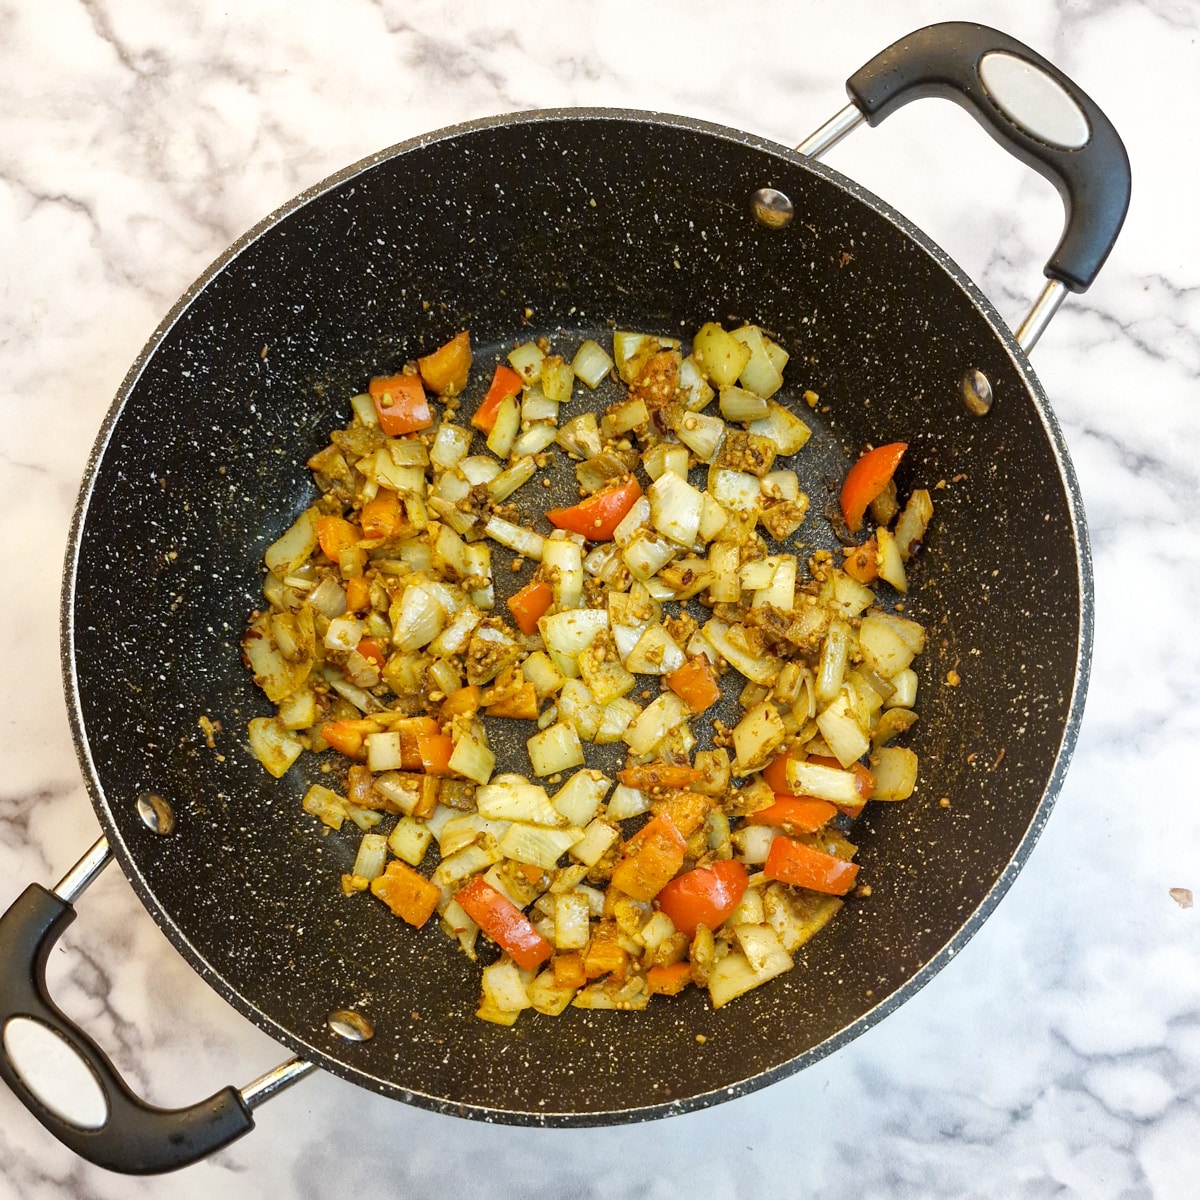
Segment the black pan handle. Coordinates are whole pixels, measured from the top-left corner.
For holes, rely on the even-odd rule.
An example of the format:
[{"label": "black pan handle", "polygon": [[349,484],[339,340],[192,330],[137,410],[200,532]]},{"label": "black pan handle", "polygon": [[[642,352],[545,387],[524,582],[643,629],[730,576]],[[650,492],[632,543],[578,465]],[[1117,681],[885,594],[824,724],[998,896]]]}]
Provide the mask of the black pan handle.
[{"label": "black pan handle", "polygon": [[[0,919],[0,1077],[43,1125],[71,1150],[97,1166],[128,1174],[161,1173],[188,1165],[223,1147],[252,1129],[255,1122],[241,1094],[231,1086],[190,1107],[170,1111],[151,1106],[131,1092],[103,1051],[51,1001],[45,987],[45,969],[52,947],[77,914],[71,903],[37,884],[31,884]],[[108,1117],[99,1129],[83,1128],[63,1118],[46,1105],[26,1083],[8,1054],[3,1033],[15,1018],[33,1020],[61,1038],[88,1067],[106,1097]]]},{"label": "black pan handle", "polygon": [[858,70],[847,80],[847,92],[872,127],[907,102],[926,96],[948,97],[966,108],[1003,147],[1056,185],[1067,209],[1063,236],[1044,269],[1046,276],[1079,293],[1089,288],[1116,241],[1129,205],[1131,178],[1128,156],[1118,134],[1104,113],[1075,83],[1044,58],[1014,38],[986,26],[965,22],[947,22],[923,28],[897,41]]}]

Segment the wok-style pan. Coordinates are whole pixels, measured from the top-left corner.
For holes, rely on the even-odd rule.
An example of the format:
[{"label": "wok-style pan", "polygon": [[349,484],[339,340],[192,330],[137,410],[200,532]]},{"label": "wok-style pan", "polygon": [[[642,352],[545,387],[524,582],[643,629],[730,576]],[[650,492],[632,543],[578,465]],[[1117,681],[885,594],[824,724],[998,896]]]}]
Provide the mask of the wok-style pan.
[{"label": "wok-style pan", "polygon": [[[0,1074],[52,1133],[93,1162],[124,1171],[163,1171],[201,1157],[252,1127],[251,1107],[316,1065],[390,1096],[443,1112],[498,1121],[565,1126],[644,1119],[700,1107],[761,1087],[828,1054],[898,1007],[963,945],[1005,892],[1036,840],[1066,769],[1084,699],[1091,634],[1091,576],[1083,513],[1062,437],[1026,354],[1064,293],[1088,287],[1116,238],[1129,197],[1128,161],[1112,126],[1081,91],[1028,48],[982,26],[951,24],[920,31],[884,52],[848,81],[853,103],[796,152],[746,134],[669,116],[604,110],[535,113],[460,126],[386,151],[314,188],[244,237],[181,299],[132,368],[101,431],[83,486],[67,560],[63,607],[63,667],[80,760],[105,836],[53,892],[33,884],[0,922]],[[357,838],[322,833],[299,805],[316,763],[273,782],[244,747],[245,721],[268,710],[240,659],[242,622],[260,600],[262,550],[313,496],[304,461],[347,416],[346,400],[365,383],[468,327],[482,364],[534,333],[569,344],[619,325],[686,337],[706,319],[758,321],[791,350],[785,396],[820,393],[813,441],[795,461],[816,510],[798,537],[805,545],[834,545],[820,508],[863,442],[909,441],[901,487],[934,486],[936,521],[914,567],[909,611],[930,628],[915,746],[924,768],[918,793],[906,804],[869,806],[855,833],[872,891],[798,953],[796,970],[714,1013],[700,989],[637,1014],[576,1010],[502,1029],[475,1019],[479,975],[446,938],[402,926],[381,905],[340,895]],[[240,1093],[230,1088],[189,1110],[162,1113],[131,1096],[104,1055],[53,1006],[44,986],[44,963],[79,894],[111,853],[170,940],[219,993],[298,1056]],[[943,93],[966,105],[1007,148],[1053,179],[1067,201],[1066,231],[1046,270],[1050,282],[1017,339],[956,265],[887,205],[814,160],[863,116],[873,125],[909,98]],[[85,1128],[56,1114],[33,1090],[12,1055],[30,1025],[57,1032],[88,1064],[106,1096],[107,1116]],[[502,767],[528,771],[522,735],[501,750]],[[221,724],[210,749],[198,720]]]}]

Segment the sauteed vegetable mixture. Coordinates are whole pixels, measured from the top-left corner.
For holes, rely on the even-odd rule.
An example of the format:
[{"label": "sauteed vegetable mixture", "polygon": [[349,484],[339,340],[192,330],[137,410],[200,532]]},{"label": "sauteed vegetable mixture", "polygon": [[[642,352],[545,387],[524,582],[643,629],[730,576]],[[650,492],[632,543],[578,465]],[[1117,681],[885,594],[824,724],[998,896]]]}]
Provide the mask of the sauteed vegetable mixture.
[{"label": "sauteed vegetable mixture", "polygon": [[[338,751],[346,764],[304,795],[304,809],[333,831],[350,821],[362,835],[342,890],[357,903],[381,902],[412,927],[436,921],[471,959],[484,958],[479,1017],[508,1026],[527,1008],[555,1016],[567,1006],[632,1010],[698,985],[718,1007],[792,968],[795,951],[836,914],[848,893],[866,894],[849,834],[867,802],[906,800],[916,786],[917,755],[894,742],[913,725],[923,627],[877,602],[876,587],[906,592],[906,566],[933,515],[929,492],[918,488],[900,504],[893,477],[907,447],[900,443],[868,449],[847,472],[840,494],[844,555],[789,549],[810,511],[792,462],[811,436],[808,425],[777,400],[788,354],[758,327],[704,324],[691,341],[619,331],[608,348],[588,339],[569,358],[544,338],[519,345],[494,367],[484,399],[464,413],[473,355],[467,331],[351,399],[352,419],[309,462],[320,496],[266,552],[265,609],[252,614],[243,644],[246,661],[277,714],[249,721],[249,745],[270,774],[281,777],[304,752]],[[545,511],[539,478],[566,458],[573,466],[579,502]],[[518,728],[529,753],[524,773],[497,773],[492,741],[503,724]],[[622,394],[597,417],[579,399],[619,378]],[[737,719],[722,721],[712,710],[735,695]]]}]

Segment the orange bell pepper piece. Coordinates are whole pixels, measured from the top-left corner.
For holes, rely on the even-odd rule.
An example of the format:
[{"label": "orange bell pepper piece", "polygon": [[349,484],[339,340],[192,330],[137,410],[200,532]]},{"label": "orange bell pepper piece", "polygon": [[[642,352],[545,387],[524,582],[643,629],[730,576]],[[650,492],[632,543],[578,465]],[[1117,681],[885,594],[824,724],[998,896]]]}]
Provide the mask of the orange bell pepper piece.
[{"label": "orange bell pepper piece", "polygon": [[651,801],[651,810],[654,815],[666,815],[683,837],[688,838],[704,824],[713,805],[712,798],[701,793],[680,789],[671,789]]},{"label": "orange bell pepper piece", "polygon": [[488,392],[471,419],[472,426],[486,433],[490,433],[494,426],[499,410],[505,399],[519,394],[523,386],[523,380],[516,371],[504,364],[497,364]]},{"label": "orange bell pepper piece", "polygon": [[540,580],[534,580],[527,584],[507,600],[507,605],[521,631],[528,636],[538,631],[538,621],[546,612],[553,602],[553,591],[549,584]]},{"label": "orange bell pepper piece", "polygon": [[663,814],[654,817],[623,845],[624,856],[614,869],[611,878],[613,886],[634,899],[644,901],[652,900],[680,869],[686,855],[686,841],[669,817]]},{"label": "orange bell pepper piece", "polygon": [[447,697],[439,709],[439,720],[444,724],[455,716],[474,716],[482,705],[483,688],[476,684],[469,684],[461,687]]},{"label": "orange bell pepper piece", "polygon": [[782,828],[795,832],[814,833],[825,825],[839,810],[832,804],[813,797],[777,794],[773,805],[753,813],[746,817],[747,824],[762,825]]},{"label": "orange bell pepper piece", "polygon": [[865,512],[870,503],[882,493],[893,476],[907,448],[907,443],[893,443],[874,448],[860,457],[848,471],[840,493],[840,506],[850,532],[857,532],[861,529]]},{"label": "orange bell pepper piece", "polygon": [[372,540],[390,538],[400,531],[405,521],[398,494],[390,489],[382,487],[373,499],[364,503],[360,512],[360,519],[364,538]]},{"label": "orange bell pepper piece", "polygon": [[547,510],[546,517],[558,528],[579,534],[591,541],[611,541],[615,529],[642,495],[642,489],[634,476],[630,475],[624,481],[608,486],[573,507]]},{"label": "orange bell pepper piece", "polygon": [[671,764],[661,761],[655,761],[625,767],[617,772],[619,781],[628,787],[640,790],[652,790],[658,788],[685,788],[702,778],[702,772],[696,768],[683,764]]},{"label": "orange bell pepper piece", "polygon": [[403,718],[392,727],[400,734],[402,769],[409,771],[419,771],[424,769],[424,761],[421,754],[420,743],[421,739],[440,735],[440,726],[434,718],[426,716]]},{"label": "orange bell pepper piece", "polygon": [[356,763],[349,768],[347,774],[347,797],[350,802],[360,807],[372,807],[372,793],[374,781],[374,775],[366,766]]},{"label": "orange bell pepper piece", "polygon": [[317,519],[316,523],[318,542],[322,551],[327,557],[337,563],[339,550],[357,545],[362,535],[353,524],[339,516],[324,516]]},{"label": "orange bell pepper piece", "polygon": [[578,951],[571,952],[556,952],[552,959],[551,964],[554,974],[555,984],[560,987],[568,988],[578,988],[584,986],[586,979],[583,955]]},{"label": "orange bell pepper piece", "polygon": [[400,859],[394,859],[388,863],[384,873],[371,882],[371,893],[387,904],[394,914],[413,926],[421,927],[435,911],[441,895],[440,888]]},{"label": "orange bell pepper piece", "polygon": [[878,551],[876,538],[873,536],[860,546],[847,549],[842,568],[851,578],[865,585],[873,583],[878,578]]},{"label": "orange bell pepper piece", "polygon": [[651,994],[677,995],[692,982],[691,964],[685,960],[668,965],[657,965],[650,967],[646,974],[647,991]]},{"label": "orange bell pepper piece", "polygon": [[[453,738],[437,733],[416,736],[415,740],[417,755],[420,761],[420,769],[429,775],[444,776],[452,774],[449,764],[454,748]],[[402,736],[402,759],[404,753]]]},{"label": "orange bell pepper piece", "polygon": [[483,932],[509,954],[517,966],[525,970],[533,970],[552,956],[553,947],[534,927],[525,914],[504,895],[492,887],[480,876],[475,876],[456,893],[456,898],[463,909],[480,927]]},{"label": "orange bell pepper piece", "polygon": [[365,738],[368,733],[380,732],[380,726],[374,721],[367,719],[347,719],[324,723],[319,730],[321,737],[332,747],[347,757],[354,759],[366,759]]},{"label": "orange bell pepper piece", "polygon": [[421,377],[430,390],[441,396],[456,396],[465,389],[472,361],[469,332],[463,331],[429,355],[419,358],[418,365]]},{"label": "orange bell pepper piece", "polygon": [[434,418],[419,375],[398,374],[393,376],[377,377],[370,380],[368,390],[373,402],[381,430],[388,436],[397,436],[421,430],[433,426]]},{"label": "orange bell pepper piece", "polygon": [[[371,599],[370,586],[365,578],[361,576],[355,576],[345,581],[345,588],[347,609],[352,612],[363,612],[371,606]],[[360,647],[360,652],[365,653]]]},{"label": "orange bell pepper piece", "polygon": [[692,657],[681,667],[666,677],[667,686],[674,692],[696,713],[701,713],[720,700],[721,691],[711,664],[706,655],[701,653]]},{"label": "orange bell pepper piece", "polygon": [[587,946],[583,952],[584,973],[587,979],[597,979],[609,974],[623,980],[627,972],[629,963],[629,954],[621,944],[621,932],[615,920],[610,918],[601,921],[594,926]]},{"label": "orange bell pepper piece", "polygon": [[525,681],[507,695],[485,706],[485,711],[489,716],[528,720],[536,720],[538,716],[538,700],[535,687],[531,682]]}]

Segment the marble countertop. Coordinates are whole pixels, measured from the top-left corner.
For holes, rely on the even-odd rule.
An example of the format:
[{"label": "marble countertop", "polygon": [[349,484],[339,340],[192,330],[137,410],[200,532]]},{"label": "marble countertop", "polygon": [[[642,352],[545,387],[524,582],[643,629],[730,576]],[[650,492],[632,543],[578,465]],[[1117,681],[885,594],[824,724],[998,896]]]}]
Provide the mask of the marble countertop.
[{"label": "marble countertop", "polygon": [[[363,1195],[651,1198],[1060,1196],[1133,1199],[1193,1197],[1200,1174],[1200,911],[1173,899],[1172,889],[1200,889],[1200,798],[1185,769],[1196,757],[1200,642],[1186,631],[1188,596],[1200,593],[1200,535],[1188,516],[1200,491],[1200,228],[1192,203],[1200,146],[1200,4],[1195,0],[960,1],[784,0],[551,3],[546,0],[344,0],[197,5],[178,0],[0,0],[0,549],[10,583],[0,587],[0,754],[0,909],[30,881],[53,883],[97,837],[98,827],[78,772],[60,684],[58,606],[63,554],[78,483],[95,434],[128,366],[172,302],[224,247],[273,208],[339,167],[419,132],[490,113],[569,105],[625,106],[688,113],[794,145],[844,104],[844,77],[893,39],[930,21],[971,18],[1008,30],[1058,63],[1102,104],[1124,137],[1134,168],[1134,200],[1123,236],[1095,287],[1065,305],[1032,357],[1065,431],[1089,517],[1096,571],[1096,635],[1091,689],[1074,762],[1045,834],[1010,893],[954,963],[881,1025],[796,1077],[725,1106],[646,1125],[571,1132],[492,1127],[415,1110],[318,1074],[259,1110],[257,1131],[209,1161],[166,1179],[130,1179],[94,1170],[61,1148],[0,1088],[0,1199]],[[172,1106],[253,1078],[287,1056],[208,989],[167,942],[114,868],[92,888],[50,967],[53,994],[105,1045],[133,1086],[151,1101]],[[885,197],[942,243],[1014,324],[1039,288],[1041,264],[1060,231],[1061,205],[1049,185],[1004,156],[958,108],[930,101],[851,138],[826,161]]]}]

